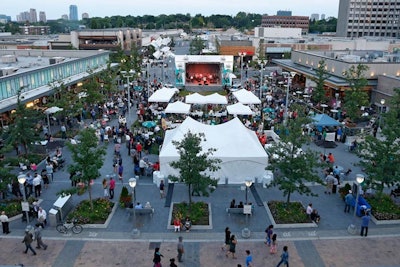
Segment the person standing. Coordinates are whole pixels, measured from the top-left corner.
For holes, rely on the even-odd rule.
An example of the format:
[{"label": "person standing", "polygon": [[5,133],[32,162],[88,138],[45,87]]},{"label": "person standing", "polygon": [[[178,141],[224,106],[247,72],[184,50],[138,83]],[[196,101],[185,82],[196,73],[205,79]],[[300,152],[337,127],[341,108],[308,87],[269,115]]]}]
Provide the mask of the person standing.
[{"label": "person standing", "polygon": [[35,173],[33,181],[32,181],[34,189],[35,195],[36,198],[40,197],[41,191],[41,183],[42,181],[41,176],[36,173]]},{"label": "person standing", "polygon": [[42,241],[42,235],[41,230],[42,232],[42,227],[40,223],[37,223],[34,231],[35,238],[37,243],[36,248],[39,249],[40,249],[42,246],[44,250],[46,250],[48,246]]},{"label": "person standing", "polygon": [[156,247],[155,250],[153,259],[154,267],[159,267],[163,266],[161,264],[161,257],[163,257],[163,255],[159,252],[160,248]]},{"label": "person standing", "polygon": [[227,251],[226,256],[227,258],[228,256],[228,254],[232,254],[232,258],[235,259],[236,259],[235,253],[236,251],[237,239],[236,241],[235,235],[232,235],[229,242],[229,251]]},{"label": "person standing", "polygon": [[108,188],[108,183],[106,178],[104,178],[102,182],[103,189],[104,193],[104,197],[109,197]]},{"label": "person standing", "polygon": [[277,266],[278,267],[283,263],[284,264],[288,267],[289,267],[289,257],[288,248],[289,247],[285,246],[283,247],[283,251],[281,255],[281,259]]},{"label": "person standing", "polygon": [[[367,237],[368,232],[368,228],[370,220],[370,216],[368,211],[364,211],[364,215],[362,217],[361,229],[360,236],[364,236]],[[365,230],[365,235],[364,233]]]},{"label": "person standing", "polygon": [[182,257],[184,253],[184,249],[183,238],[181,235],[178,239],[177,249],[178,255],[177,257],[179,262],[183,262]]},{"label": "person standing", "polygon": [[164,194],[165,196],[164,192],[165,188],[164,180],[161,180],[160,183],[159,187],[160,193],[160,197],[161,199],[164,198]]},{"label": "person standing", "polygon": [[24,243],[26,248],[24,252],[26,255],[28,251],[28,249],[32,251],[33,255],[37,255],[36,251],[33,249],[31,245],[33,241],[33,237],[32,233],[31,233],[27,230],[25,230],[25,235],[23,240],[22,243]]},{"label": "person standing", "polygon": [[246,250],[246,257],[245,261],[246,267],[253,267],[253,260],[250,250]]},{"label": "person standing", "polygon": [[225,239],[224,244],[221,248],[223,251],[226,247],[227,251],[229,248],[230,238],[231,232],[228,226],[227,228],[226,226],[225,231]]},{"label": "person standing", "polygon": [[351,190],[349,190],[347,195],[345,197],[345,207],[344,212],[350,213],[350,208],[353,204],[354,206],[354,198]]},{"label": "person standing", "polygon": [[122,163],[123,162],[119,163],[118,170],[118,177],[121,183],[123,184],[123,171],[124,169]]},{"label": "person standing", "polygon": [[66,131],[66,127],[63,123],[61,127],[60,127],[62,138],[62,139],[66,139],[67,137]]},{"label": "person standing", "polygon": [[3,234],[8,234],[10,233],[9,228],[9,219],[5,212],[6,211],[2,211],[0,217],[0,221],[2,224]]},{"label": "person standing", "polygon": [[49,179],[50,177],[52,182],[54,179],[53,177],[54,169],[53,165],[49,162],[47,162],[46,167],[46,171],[48,175],[49,177],[50,175]]},{"label": "person standing", "polygon": [[112,199],[114,198],[115,181],[113,178],[114,177],[110,177],[109,188],[109,198]]}]

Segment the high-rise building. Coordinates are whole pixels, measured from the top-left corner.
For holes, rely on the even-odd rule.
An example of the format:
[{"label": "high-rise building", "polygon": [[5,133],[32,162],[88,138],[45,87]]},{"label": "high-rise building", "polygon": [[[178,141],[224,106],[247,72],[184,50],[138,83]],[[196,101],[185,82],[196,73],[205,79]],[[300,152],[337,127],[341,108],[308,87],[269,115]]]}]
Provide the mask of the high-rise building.
[{"label": "high-rise building", "polygon": [[30,22],[30,13],[26,11],[25,12],[21,12],[18,16],[17,14],[17,22]]},{"label": "high-rise building", "polygon": [[337,25],[337,36],[344,37],[361,37],[366,36],[383,37],[398,38],[400,35],[400,27],[399,23],[400,15],[400,0],[340,0]]},{"label": "high-rise building", "polygon": [[29,12],[30,16],[29,21],[32,23],[36,23],[38,21],[37,18],[37,14],[36,9],[31,8]]},{"label": "high-rise building", "polygon": [[318,21],[319,19],[319,14],[317,13],[313,13],[315,14],[311,14],[310,18],[311,22],[313,20]]},{"label": "high-rise building", "polygon": [[46,15],[46,13],[44,11],[40,11],[39,14],[39,22],[45,22],[43,23],[47,22]]},{"label": "high-rise building", "polygon": [[77,21],[78,19],[78,9],[76,5],[70,5],[69,8],[69,20],[73,21]]},{"label": "high-rise building", "polygon": [[326,15],[325,14],[321,14],[321,20],[325,20]]}]

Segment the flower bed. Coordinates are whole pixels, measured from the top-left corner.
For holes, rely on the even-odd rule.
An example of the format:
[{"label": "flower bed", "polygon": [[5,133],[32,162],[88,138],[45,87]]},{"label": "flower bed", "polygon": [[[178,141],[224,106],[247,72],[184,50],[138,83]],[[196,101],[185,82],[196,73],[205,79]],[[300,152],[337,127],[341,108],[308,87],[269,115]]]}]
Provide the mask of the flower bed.
[{"label": "flower bed", "polygon": [[400,220],[400,206],[396,204],[390,196],[386,194],[382,194],[380,197],[374,196],[370,196],[366,198],[372,208],[372,215],[378,220]]},{"label": "flower bed", "polygon": [[172,226],[174,218],[184,219],[188,216],[191,220],[192,221],[192,225],[209,225],[209,215],[210,217],[208,203],[202,202],[193,202],[189,208],[189,204],[185,202],[180,202],[182,203],[174,203],[172,210],[172,217],[170,223]]},{"label": "flower bed", "polygon": [[114,205],[108,198],[99,198],[93,200],[93,210],[90,209],[90,200],[84,200],[78,204],[74,210],[66,217],[70,220],[73,218],[77,219],[80,224],[104,224],[111,212]]},{"label": "flower bed", "polygon": [[288,203],[280,201],[268,201],[268,207],[274,219],[276,224],[283,224],[306,223],[310,223],[310,219],[307,216],[305,208],[303,207],[302,203],[298,202],[290,202]]}]

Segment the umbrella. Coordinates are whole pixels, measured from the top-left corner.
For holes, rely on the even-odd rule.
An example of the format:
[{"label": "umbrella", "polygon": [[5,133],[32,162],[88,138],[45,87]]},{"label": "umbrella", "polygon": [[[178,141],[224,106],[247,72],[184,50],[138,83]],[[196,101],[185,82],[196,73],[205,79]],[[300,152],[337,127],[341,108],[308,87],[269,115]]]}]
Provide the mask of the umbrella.
[{"label": "umbrella", "polygon": [[274,109],[269,107],[266,108],[265,109],[264,107],[263,112],[267,113],[271,113],[274,112]]},{"label": "umbrella", "polygon": [[146,121],[142,123],[142,126],[146,128],[152,128],[156,126],[156,123],[153,121]]},{"label": "umbrella", "polygon": [[50,122],[50,114],[53,114],[63,110],[64,109],[56,106],[52,106],[54,107],[51,107],[45,110],[44,112],[47,116],[48,124],[48,130],[51,135]]}]

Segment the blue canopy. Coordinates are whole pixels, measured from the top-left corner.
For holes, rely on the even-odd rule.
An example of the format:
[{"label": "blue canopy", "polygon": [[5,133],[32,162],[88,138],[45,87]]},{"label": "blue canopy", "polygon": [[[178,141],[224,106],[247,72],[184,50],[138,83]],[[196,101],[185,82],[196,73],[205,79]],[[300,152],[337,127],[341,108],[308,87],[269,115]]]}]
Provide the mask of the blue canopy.
[{"label": "blue canopy", "polygon": [[312,116],[313,122],[313,124],[317,127],[324,127],[335,126],[339,126],[340,124],[338,121],[329,116],[325,114],[318,114],[313,117]]}]

